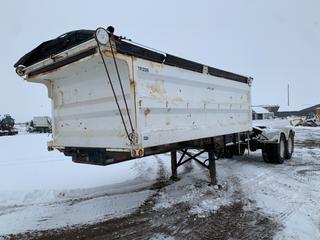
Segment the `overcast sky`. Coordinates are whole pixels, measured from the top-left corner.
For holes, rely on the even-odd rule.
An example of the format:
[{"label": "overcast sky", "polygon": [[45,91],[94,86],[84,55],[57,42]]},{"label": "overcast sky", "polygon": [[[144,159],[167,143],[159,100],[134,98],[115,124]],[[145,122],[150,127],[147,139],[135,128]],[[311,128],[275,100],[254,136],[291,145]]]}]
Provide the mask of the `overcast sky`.
[{"label": "overcast sky", "polygon": [[286,92],[287,84],[290,84],[292,105],[320,104],[320,1],[271,0],[267,1],[243,0],[174,1],[170,0],[152,1],[127,0],[117,1],[58,1],[18,1],[8,0],[1,3],[0,14],[1,41],[0,48],[1,91],[0,96],[0,114],[9,113],[18,121],[26,121],[37,115],[50,115],[50,104],[45,87],[39,84],[28,83],[16,75],[13,65],[20,57],[37,46],[42,42],[56,37],[68,31],[79,29],[95,29],[100,26],[114,25],[116,34],[122,35],[149,46],[192,60],[198,61],[211,66],[254,77],[252,92],[252,104],[273,104],[286,105],[287,100]]}]

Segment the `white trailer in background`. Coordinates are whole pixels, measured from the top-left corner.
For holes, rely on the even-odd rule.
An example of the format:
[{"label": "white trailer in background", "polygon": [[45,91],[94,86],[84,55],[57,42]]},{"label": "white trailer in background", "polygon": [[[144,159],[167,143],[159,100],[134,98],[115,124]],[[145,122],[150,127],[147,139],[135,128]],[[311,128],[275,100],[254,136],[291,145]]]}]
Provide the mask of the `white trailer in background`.
[{"label": "white trailer in background", "polygon": [[[266,162],[282,163],[284,158],[290,158],[293,151],[293,142],[294,132],[288,129],[272,130],[262,127],[252,128],[251,89],[252,78],[221,70],[164,53],[148,49],[113,34],[113,28],[109,27],[108,32],[101,27],[95,31],[83,30],[71,32],[41,45],[20,59],[15,66],[17,73],[28,81],[46,85],[49,97],[52,101],[53,133],[53,141],[49,143],[49,149],[57,149],[72,157],[74,162],[93,164],[106,165],[158,153],[172,152],[172,175],[176,177],[178,167],[192,158],[209,169],[212,183],[216,184],[215,173],[215,160],[219,157],[230,157],[235,154],[242,154],[246,148],[252,150],[263,149],[263,156]],[[203,162],[196,158],[200,154],[208,151],[208,161]],[[197,149],[201,151],[197,154],[191,154],[187,149]],[[176,151],[183,152],[178,162]]]},{"label": "white trailer in background", "polygon": [[36,116],[38,117],[33,117],[33,118],[28,125],[28,132],[32,132],[47,133],[51,132],[51,118],[47,116]]}]

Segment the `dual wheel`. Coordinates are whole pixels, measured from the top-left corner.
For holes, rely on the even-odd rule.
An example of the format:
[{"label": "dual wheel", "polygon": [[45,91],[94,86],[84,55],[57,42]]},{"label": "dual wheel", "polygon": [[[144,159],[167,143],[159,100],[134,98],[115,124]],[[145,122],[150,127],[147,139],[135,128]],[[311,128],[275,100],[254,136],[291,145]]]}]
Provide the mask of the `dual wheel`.
[{"label": "dual wheel", "polygon": [[262,153],[264,161],[270,163],[282,164],[283,163],[285,159],[291,159],[294,149],[294,135],[291,131],[290,133],[287,141],[284,134],[281,134],[279,142],[276,144],[271,143],[269,144],[265,144],[265,145],[262,149]]}]

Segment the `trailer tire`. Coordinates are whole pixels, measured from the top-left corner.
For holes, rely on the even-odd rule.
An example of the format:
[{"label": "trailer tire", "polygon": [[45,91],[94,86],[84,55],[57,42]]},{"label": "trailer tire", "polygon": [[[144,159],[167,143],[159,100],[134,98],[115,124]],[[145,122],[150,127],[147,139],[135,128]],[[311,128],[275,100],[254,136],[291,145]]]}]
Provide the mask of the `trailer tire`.
[{"label": "trailer tire", "polygon": [[286,142],[286,146],[285,159],[291,159],[292,155],[294,151],[294,135],[291,131],[288,138],[288,140]]},{"label": "trailer tire", "polygon": [[272,146],[270,150],[271,155],[271,159],[272,163],[278,164],[282,164],[284,161],[286,149],[286,140],[284,135],[282,134],[281,133],[279,143]]},{"label": "trailer tire", "polygon": [[284,135],[282,134],[281,133],[279,143],[277,144],[267,144],[263,147],[262,151],[262,155],[265,162],[269,163],[282,164],[284,161],[286,153],[286,140]]},{"label": "trailer tire", "polygon": [[264,162],[269,163],[271,163],[269,153],[269,145],[265,145],[262,149],[262,155]]}]

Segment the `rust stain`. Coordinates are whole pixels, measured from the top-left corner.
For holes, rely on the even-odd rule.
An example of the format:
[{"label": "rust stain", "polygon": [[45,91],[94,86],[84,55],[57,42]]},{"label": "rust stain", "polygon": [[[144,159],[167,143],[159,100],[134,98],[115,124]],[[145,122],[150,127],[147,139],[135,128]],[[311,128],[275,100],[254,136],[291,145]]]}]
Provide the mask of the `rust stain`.
[{"label": "rust stain", "polygon": [[133,62],[137,61],[138,60],[137,57],[133,56],[131,57]]},{"label": "rust stain", "polygon": [[148,108],[147,107],[144,111],[145,121],[145,128],[147,128],[147,117],[149,113],[150,115],[151,110]]},{"label": "rust stain", "polygon": [[170,120],[169,122],[168,120],[165,124],[167,125],[165,126],[170,126],[171,124]]},{"label": "rust stain", "polygon": [[160,84],[154,83],[156,84],[153,84],[149,87],[152,92],[157,93],[161,93],[161,88]]},{"label": "rust stain", "polygon": [[166,95],[166,91],[163,88],[163,84],[159,83],[154,83],[150,85],[147,85],[147,87],[148,87],[150,91],[150,95],[157,96],[165,97],[164,96]]},{"label": "rust stain", "polygon": [[136,94],[136,82],[132,79],[133,80],[129,79],[130,83],[130,93],[133,94],[134,97]]},{"label": "rust stain", "polygon": [[130,84],[132,87],[136,87],[136,82],[132,79],[130,79]]},{"label": "rust stain", "polygon": [[51,56],[51,59],[55,62],[56,62],[64,58],[63,56]]},{"label": "rust stain", "polygon": [[148,108],[147,107],[144,111],[144,115],[147,116],[149,113],[150,115],[151,110]]},{"label": "rust stain", "polygon": [[29,77],[28,75],[29,80],[30,79],[34,79],[41,76],[46,75],[57,72],[58,71],[62,70],[68,67],[78,64],[83,61],[85,60],[86,61],[91,59],[95,57],[95,53],[94,55],[91,55],[87,57],[83,58],[71,63],[65,65],[54,69],[52,70],[47,71],[37,74],[34,75]]}]

